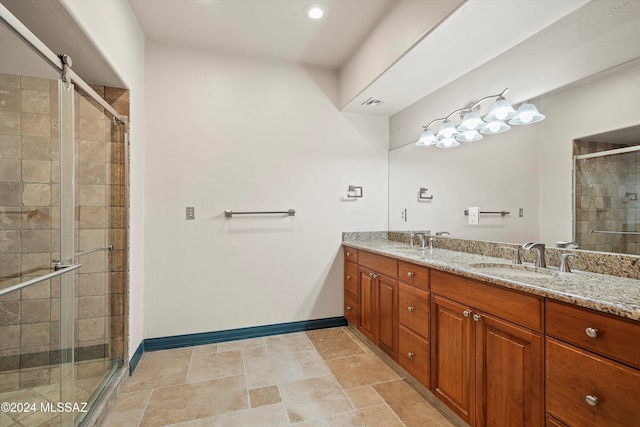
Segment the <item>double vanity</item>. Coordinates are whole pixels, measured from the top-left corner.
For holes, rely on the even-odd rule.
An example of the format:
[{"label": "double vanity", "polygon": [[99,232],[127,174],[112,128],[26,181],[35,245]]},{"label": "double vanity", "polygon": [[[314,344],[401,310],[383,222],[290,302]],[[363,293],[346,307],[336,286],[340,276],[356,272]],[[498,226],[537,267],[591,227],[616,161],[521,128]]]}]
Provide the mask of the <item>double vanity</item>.
[{"label": "double vanity", "polygon": [[504,258],[444,249],[411,247],[406,243],[377,238],[344,239],[343,243],[344,259],[344,314],[350,326],[409,374],[431,397],[435,397],[470,426],[632,426],[640,421],[640,402],[637,397],[640,386],[640,280],[581,271],[563,272],[556,267],[537,267],[526,259],[523,264],[514,264],[506,249]]}]

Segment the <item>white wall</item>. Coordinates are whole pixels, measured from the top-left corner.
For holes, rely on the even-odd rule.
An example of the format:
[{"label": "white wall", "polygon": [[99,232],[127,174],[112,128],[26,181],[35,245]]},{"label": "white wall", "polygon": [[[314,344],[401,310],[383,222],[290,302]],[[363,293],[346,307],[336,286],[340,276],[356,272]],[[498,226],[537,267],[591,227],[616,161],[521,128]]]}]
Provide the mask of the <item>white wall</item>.
[{"label": "white wall", "polygon": [[[242,58],[205,51],[152,43],[147,46],[146,67],[147,158],[146,163],[146,236],[145,338],[230,329],[342,315],[342,284],[341,231],[386,230],[388,123],[386,118],[343,114],[332,104],[338,92],[336,76],[331,72],[311,70],[292,64]],[[223,211],[279,210],[296,208],[296,217],[224,217]],[[364,198],[357,201],[342,201],[350,184],[364,186]],[[195,206],[195,221],[185,221],[185,206]]]},{"label": "white wall", "polygon": [[144,249],[144,179],[145,121],[144,98],[145,94],[144,73],[144,60],[145,38],[127,1],[101,0],[59,0],[73,18],[100,50],[102,54],[121,77],[130,91],[130,116],[131,120],[130,135],[131,147],[130,160],[130,247],[129,331],[128,354],[130,358],[143,339],[143,291],[145,278],[143,269]]}]

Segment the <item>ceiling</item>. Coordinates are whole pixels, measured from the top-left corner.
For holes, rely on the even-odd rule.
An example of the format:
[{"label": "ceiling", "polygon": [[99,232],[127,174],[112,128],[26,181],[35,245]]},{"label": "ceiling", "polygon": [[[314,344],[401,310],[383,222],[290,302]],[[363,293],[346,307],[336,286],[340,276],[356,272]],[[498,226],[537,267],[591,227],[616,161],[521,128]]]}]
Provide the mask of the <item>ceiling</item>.
[{"label": "ceiling", "polygon": [[[334,69],[341,67],[354,53],[379,22],[398,0],[173,0],[128,0],[146,36],[152,40],[182,44],[220,51],[284,60],[321,68]],[[320,21],[312,21],[305,15],[305,7],[310,4],[322,4],[328,12]]]},{"label": "ceiling", "polygon": [[[287,61],[334,70],[340,75],[365,50],[374,55],[383,56],[383,49],[375,49],[376,36],[388,45],[403,37],[403,49],[397,51],[384,67],[372,74],[365,84],[339,106],[342,111],[393,116],[415,102],[425,106],[425,116],[439,117],[484,96],[510,88],[509,99],[513,102],[534,98],[640,57],[640,0],[464,0],[448,14],[442,12],[442,0],[128,0],[131,7],[148,39],[243,55]],[[40,1],[2,0],[3,4],[56,53],[67,53],[72,57],[74,70],[88,83],[125,87],[118,75],[57,0]],[[402,8],[405,12],[415,10],[413,21],[421,23],[432,10],[435,24],[424,25],[422,32],[407,32],[408,22],[397,19]],[[302,12],[311,3],[323,4],[329,14],[323,19],[313,23]],[[361,104],[369,98],[382,99],[383,103],[372,108]]]}]

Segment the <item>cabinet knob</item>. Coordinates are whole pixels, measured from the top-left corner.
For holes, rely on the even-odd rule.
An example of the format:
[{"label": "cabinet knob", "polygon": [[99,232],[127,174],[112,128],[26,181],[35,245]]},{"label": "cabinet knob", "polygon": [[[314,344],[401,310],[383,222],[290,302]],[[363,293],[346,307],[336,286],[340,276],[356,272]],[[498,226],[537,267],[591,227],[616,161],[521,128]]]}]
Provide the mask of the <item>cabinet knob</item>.
[{"label": "cabinet knob", "polygon": [[586,335],[591,338],[597,338],[598,336],[598,329],[590,327],[587,327],[585,330]]},{"label": "cabinet knob", "polygon": [[350,311],[351,309],[352,311],[352,307],[351,306],[347,306],[346,309]]},{"label": "cabinet knob", "polygon": [[350,280],[352,277],[353,276],[348,275],[347,274],[346,279]]},{"label": "cabinet knob", "polygon": [[409,358],[413,358],[414,354],[413,352],[408,352],[407,357]]},{"label": "cabinet knob", "polygon": [[346,256],[351,256],[351,254],[352,253],[348,252],[347,251]]},{"label": "cabinet knob", "polygon": [[587,404],[593,407],[597,406],[599,402],[599,400],[596,396],[588,395],[584,397]]},{"label": "cabinet knob", "polygon": [[469,317],[471,315],[471,311],[468,310],[464,310],[463,312],[463,316],[465,317]]},{"label": "cabinet knob", "polygon": [[481,320],[481,316],[478,314],[474,314],[473,316],[473,320],[475,321],[479,321]]},{"label": "cabinet knob", "polygon": [[407,308],[409,312],[413,312],[414,311],[414,307],[410,306],[407,307]]},{"label": "cabinet knob", "polygon": [[375,278],[379,277],[378,276],[376,273],[372,273],[372,277]]},{"label": "cabinet knob", "polygon": [[369,275],[369,276],[373,278],[374,277],[374,273],[370,272]]},{"label": "cabinet knob", "polygon": [[414,278],[412,277],[414,277],[414,273],[413,272],[409,272],[407,273],[408,277]]}]

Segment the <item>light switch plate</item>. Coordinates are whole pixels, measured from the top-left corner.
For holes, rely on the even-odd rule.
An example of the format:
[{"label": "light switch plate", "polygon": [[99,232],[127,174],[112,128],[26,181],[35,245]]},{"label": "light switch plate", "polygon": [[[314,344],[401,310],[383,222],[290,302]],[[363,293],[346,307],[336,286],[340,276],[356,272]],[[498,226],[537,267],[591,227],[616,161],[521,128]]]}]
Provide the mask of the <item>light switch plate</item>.
[{"label": "light switch plate", "polygon": [[193,207],[186,207],[186,220],[194,220],[195,218],[195,208]]}]

